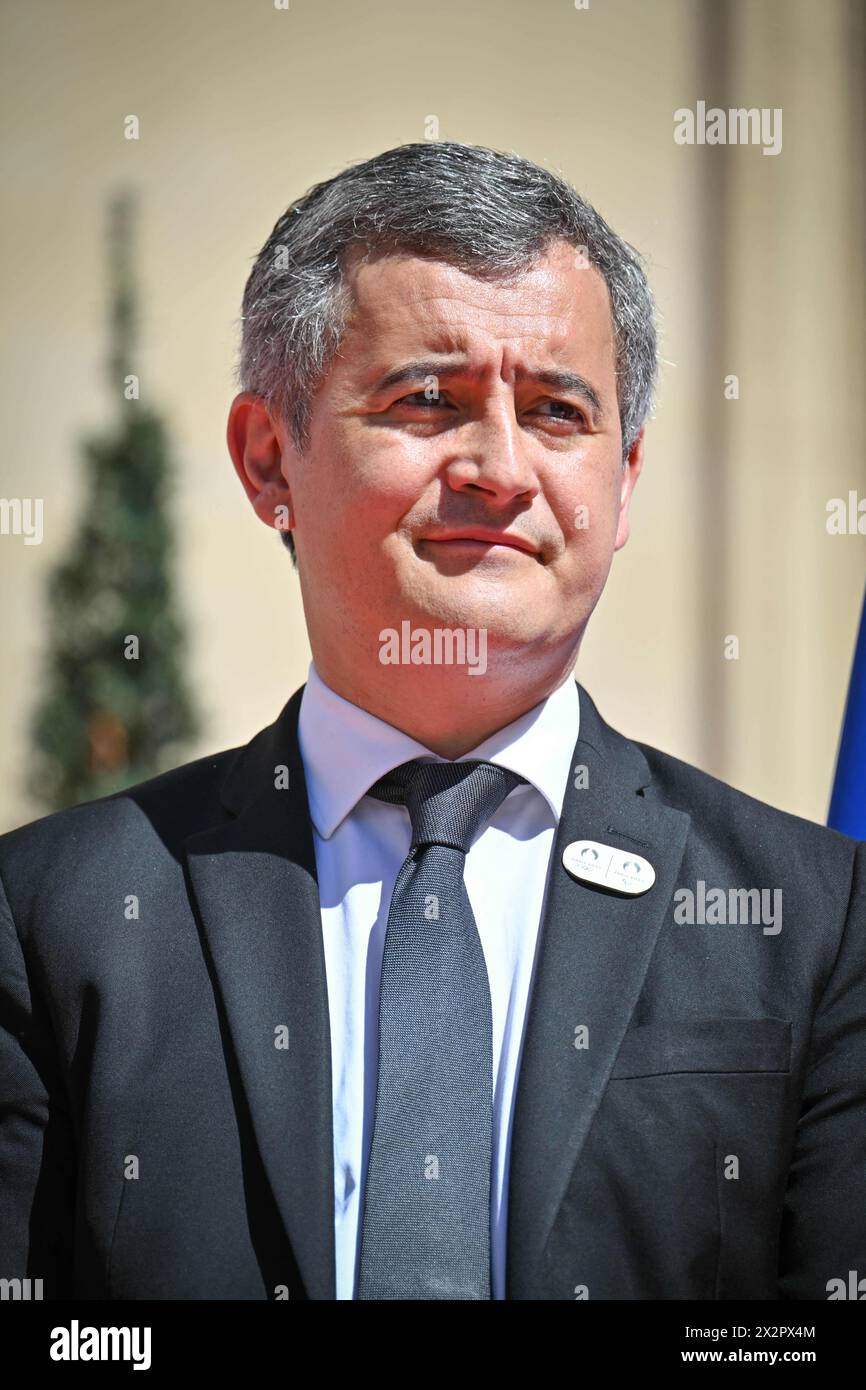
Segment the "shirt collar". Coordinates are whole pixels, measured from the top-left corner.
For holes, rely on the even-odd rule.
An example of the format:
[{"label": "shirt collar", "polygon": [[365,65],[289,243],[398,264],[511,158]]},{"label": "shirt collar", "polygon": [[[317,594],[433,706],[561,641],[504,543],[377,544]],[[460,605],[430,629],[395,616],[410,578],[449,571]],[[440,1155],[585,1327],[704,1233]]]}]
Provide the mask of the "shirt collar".
[{"label": "shirt collar", "polygon": [[[389,770],[412,758],[439,756],[403,732],[341,697],[322,680],[311,660],[300,707],[298,733],[312,819],[319,836],[328,839],[369,788]],[[558,822],[571,769],[571,761],[579,730],[579,699],[577,683],[571,675],[547,698],[465,754],[460,760],[478,758],[502,765],[521,775],[542,794]]]}]

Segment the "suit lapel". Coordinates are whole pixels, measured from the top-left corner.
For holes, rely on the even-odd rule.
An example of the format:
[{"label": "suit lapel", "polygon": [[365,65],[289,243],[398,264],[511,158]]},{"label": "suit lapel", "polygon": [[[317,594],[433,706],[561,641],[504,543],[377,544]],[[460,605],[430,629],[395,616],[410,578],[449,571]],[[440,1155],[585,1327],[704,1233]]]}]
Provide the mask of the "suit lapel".
[{"label": "suit lapel", "polygon": [[[533,986],[527,1018],[513,1121],[510,1168],[506,1297],[522,1299],[536,1297],[543,1253],[572,1172],[602,1096],[623,1035],[629,1024],[676,881],[690,822],[689,816],[643,794],[652,777],[641,751],[605,724],[580,685],[580,731],[551,859]],[[648,894],[634,898],[615,897],[571,878],[561,862],[566,845],[584,837],[640,854],[654,865],[657,880]],[[588,1027],[588,1049],[575,1049],[575,1027]],[[585,767],[588,786],[575,788],[574,768]]]},{"label": "suit lapel", "polygon": [[[221,796],[233,819],[186,840],[188,869],[215,980],[233,1046],[259,1152],[307,1294],[312,1299],[335,1299],[334,1199],[331,1058],[327,988],[314,850],[302,761],[296,738],[302,686],[287,704],[277,721],[240,751],[227,776]],[[288,769],[288,788],[274,786],[280,765]]]}]

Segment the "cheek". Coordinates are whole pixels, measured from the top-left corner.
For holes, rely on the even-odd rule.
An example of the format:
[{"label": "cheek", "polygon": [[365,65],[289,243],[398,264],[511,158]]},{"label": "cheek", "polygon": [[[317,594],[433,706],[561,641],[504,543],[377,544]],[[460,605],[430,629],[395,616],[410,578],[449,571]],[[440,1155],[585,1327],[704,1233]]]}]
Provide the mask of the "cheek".
[{"label": "cheek", "polygon": [[558,565],[561,594],[565,595],[567,605],[594,605],[603,589],[613,558],[619,511],[619,481],[614,482],[609,473],[596,469],[584,469],[580,478],[573,480],[567,489],[559,488],[553,505],[565,545],[565,551]]},{"label": "cheek", "polygon": [[314,538],[318,552],[350,550],[361,542],[381,499],[375,462],[365,452],[352,432],[340,427],[318,432],[306,457],[298,462],[292,489],[299,525]]},{"label": "cheek", "polygon": [[618,522],[621,476],[603,458],[590,458],[586,449],[579,460],[577,470],[568,477],[549,479],[547,494],[569,548],[587,557],[597,554],[602,555],[613,546]]},{"label": "cheek", "polygon": [[382,430],[362,432],[353,432],[339,442],[337,459],[342,485],[340,504],[356,522],[362,521],[370,534],[381,536],[395,530],[402,519],[422,498],[436,476],[438,466],[429,449],[429,442]]}]

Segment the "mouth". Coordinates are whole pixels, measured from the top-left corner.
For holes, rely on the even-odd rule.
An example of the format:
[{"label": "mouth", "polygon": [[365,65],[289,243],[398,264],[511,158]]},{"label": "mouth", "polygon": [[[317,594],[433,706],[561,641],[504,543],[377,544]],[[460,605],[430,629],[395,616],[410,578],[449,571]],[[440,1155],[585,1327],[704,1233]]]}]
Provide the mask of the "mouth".
[{"label": "mouth", "polygon": [[520,536],[511,534],[480,529],[447,532],[419,538],[426,544],[438,545],[450,550],[464,549],[481,553],[493,549],[510,549],[538,558],[538,550],[531,542]]}]

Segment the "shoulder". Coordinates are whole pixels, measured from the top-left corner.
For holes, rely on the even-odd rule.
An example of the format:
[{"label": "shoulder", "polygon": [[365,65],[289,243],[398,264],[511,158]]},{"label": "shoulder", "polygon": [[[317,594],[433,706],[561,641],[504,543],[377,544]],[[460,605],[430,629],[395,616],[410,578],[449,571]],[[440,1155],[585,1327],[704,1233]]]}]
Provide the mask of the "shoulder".
[{"label": "shoulder", "polygon": [[690,815],[693,833],[715,843],[723,843],[733,856],[744,858],[790,858],[817,870],[818,864],[851,870],[854,855],[862,843],[838,831],[764,802],[692,765],[650,745],[635,742],[651,773],[651,794]]},{"label": "shoulder", "polygon": [[179,852],[184,838],[226,816],[221,807],[220,789],[241,748],[232,748],[187,763],[105,797],[50,813],[0,835],[0,879],[9,890],[28,891],[46,880],[75,872],[76,877],[89,866],[117,864],[131,852],[162,844],[169,853]]},{"label": "shoulder", "polygon": [[604,720],[585,688],[579,684],[581,707],[581,737],[601,753],[612,775],[647,799],[689,816],[687,851],[690,864],[707,865],[732,877],[732,881],[788,884],[789,890],[813,900],[817,896],[841,908],[857,894],[866,874],[866,843],[769,804],[655,746],[628,738]]}]

